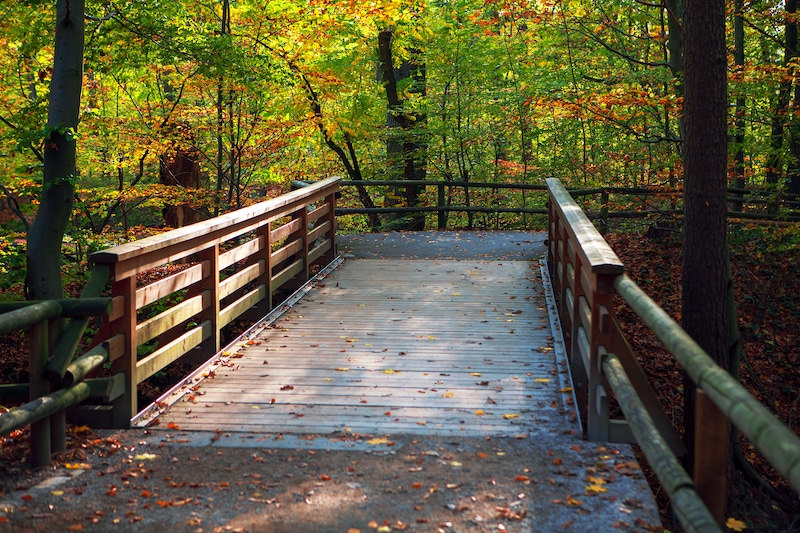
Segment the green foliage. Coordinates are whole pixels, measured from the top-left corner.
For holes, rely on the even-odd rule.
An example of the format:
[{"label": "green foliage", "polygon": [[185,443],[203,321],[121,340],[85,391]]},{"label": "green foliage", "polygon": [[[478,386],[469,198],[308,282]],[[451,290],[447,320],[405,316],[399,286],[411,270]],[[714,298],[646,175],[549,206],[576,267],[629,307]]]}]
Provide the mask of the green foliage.
[{"label": "green foliage", "polygon": [[26,258],[25,255],[25,243],[24,234],[2,230],[0,233],[0,287],[4,292],[9,290],[24,283]]}]

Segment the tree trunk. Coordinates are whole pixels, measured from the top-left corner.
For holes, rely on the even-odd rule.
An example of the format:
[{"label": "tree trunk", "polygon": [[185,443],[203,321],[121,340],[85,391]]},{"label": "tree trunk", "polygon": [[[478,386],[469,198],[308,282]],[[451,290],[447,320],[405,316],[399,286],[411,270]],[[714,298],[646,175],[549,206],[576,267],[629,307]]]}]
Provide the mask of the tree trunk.
[{"label": "tree trunk", "polygon": [[[791,77],[787,75],[780,84],[771,122],[770,148],[767,161],[766,176],[767,183],[777,184],[784,173],[783,143],[784,139],[784,128],[788,113],[792,86]],[[797,55],[797,26],[794,18],[797,8],[797,0],[787,0],[785,6],[786,15],[784,18],[785,22],[784,53],[783,64],[785,68],[789,68],[793,60]]]},{"label": "tree trunk", "polygon": [[[729,369],[727,292],[731,281],[729,277],[726,210],[727,163],[727,86],[725,28],[725,0],[686,0],[684,12],[684,115],[685,119],[684,164],[685,216],[684,220],[682,321],[684,329],[722,368]],[[684,416],[686,445],[689,450],[689,472],[693,468],[695,389],[687,377],[684,390]]]},{"label": "tree trunk", "polygon": [[[733,187],[740,188],[745,188],[745,154],[744,150],[745,130],[746,100],[742,92],[736,97],[735,110],[734,161],[734,174]],[[744,0],[734,0],[734,59],[736,74],[743,74],[745,56],[744,47],[745,43],[743,9]],[[743,208],[743,195],[736,194],[737,201],[731,203],[731,210],[741,212]]]},{"label": "tree trunk", "polygon": [[61,276],[61,244],[72,213],[76,175],[76,151],[75,130],[78,124],[82,84],[84,37],[84,0],[58,0],[56,4],[55,47],[47,126],[48,137],[44,139],[44,171],[42,193],[36,218],[28,233],[27,250],[27,286],[29,299],[63,299],[63,290]]},{"label": "tree trunk", "polygon": [[[159,175],[162,184],[193,189],[200,188],[200,173],[196,150],[192,149],[187,150],[178,148],[173,154],[165,154],[160,157],[160,164]],[[166,226],[178,228],[200,221],[199,213],[189,205],[185,204],[169,205],[162,209],[163,218]]]},{"label": "tree trunk", "polygon": [[[385,29],[379,33],[378,48],[381,71],[381,79],[386,92],[388,112],[387,121],[390,131],[394,128],[401,128],[401,134],[390,137],[387,143],[387,157],[390,168],[394,167],[400,169],[395,174],[406,180],[424,180],[426,175],[424,160],[420,155],[422,146],[416,139],[417,135],[413,130],[419,127],[425,120],[424,116],[403,109],[404,103],[399,95],[397,87],[398,81],[408,78],[414,78],[414,84],[409,92],[425,93],[425,64],[419,61],[404,60],[398,69],[395,65],[392,49],[393,29]],[[406,186],[399,191],[404,198],[406,206],[411,207],[419,205],[420,192],[418,186]],[[411,215],[410,220],[402,229],[417,230],[425,230],[425,215]],[[421,56],[421,51],[411,50],[414,55]]]}]

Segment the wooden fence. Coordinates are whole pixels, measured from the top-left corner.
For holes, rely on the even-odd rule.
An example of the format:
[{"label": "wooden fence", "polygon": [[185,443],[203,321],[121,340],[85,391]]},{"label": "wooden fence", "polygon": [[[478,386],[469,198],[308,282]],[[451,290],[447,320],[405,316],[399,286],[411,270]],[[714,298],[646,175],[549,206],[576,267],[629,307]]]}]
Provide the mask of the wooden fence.
[{"label": "wooden fence", "polygon": [[[52,399],[69,394],[69,399],[58,403],[62,427],[64,409],[90,396],[103,396],[112,406],[99,406],[93,413],[95,424],[126,428],[137,411],[137,385],[177,360],[205,361],[221,350],[221,328],[249,312],[256,321],[272,309],[275,291],[295,289],[308,280],[315,266],[332,261],[335,255],[335,204],[340,178],[329,178],[288,194],[209,220],[95,253],[89,257],[95,268],[83,296],[98,296],[111,280],[110,299],[8,304],[1,311],[12,311],[0,315],[0,333],[31,327],[31,404],[0,415],[0,436],[51,413]],[[93,340],[95,348],[73,362],[74,353],[88,321],[87,314],[99,314],[107,317]],[[66,327],[54,351],[47,350],[46,322],[58,316],[76,316]],[[43,428],[31,432],[35,463],[49,462],[49,440]],[[79,382],[89,373],[110,362],[112,378]],[[178,271],[151,281],[138,275],[167,267]],[[0,395],[18,397],[27,384],[0,387]],[[65,386],[69,392],[50,393],[50,382]],[[100,421],[107,414],[108,422]]]},{"label": "wooden fence", "polygon": [[[548,264],[570,364],[580,415],[589,440],[638,442],[671,500],[676,514],[687,531],[718,531],[723,518],[725,487],[724,463],[728,438],[726,416],[800,493],[800,438],[783,424],[703,351],[674,320],[644,293],[624,272],[624,266],[559,180],[549,178]],[[618,294],[660,339],[698,387],[696,426],[695,470],[690,477],[677,460],[685,451],[667,416],[663,411],[617,321],[612,300]],[[608,390],[613,390],[626,420],[609,419]]]},{"label": "wooden fence", "polygon": [[[546,184],[490,182],[391,180],[342,180],[341,185],[345,188],[383,188],[394,189],[406,187],[415,187],[422,191],[430,188],[436,190],[435,202],[429,200],[427,205],[410,206],[352,207],[338,207],[336,215],[374,214],[390,215],[436,214],[437,230],[447,230],[449,213],[547,215],[546,202],[547,188]],[[652,217],[678,217],[682,215],[682,191],[651,187],[593,187],[569,189],[571,197],[581,200],[589,218],[595,220],[601,231],[608,227],[612,219],[638,219]],[[756,220],[800,221],[800,202],[787,197],[778,191],[730,188],[728,192],[729,218]],[[519,191],[523,196],[523,205],[516,207],[482,204],[474,198],[470,202],[452,203],[453,191],[490,191],[494,196],[501,191]],[[630,207],[613,211],[609,207],[612,197],[616,197],[619,204],[625,198]]]},{"label": "wooden fence", "polygon": [[[31,424],[31,462],[36,466],[50,464],[51,452],[63,451],[66,447],[66,409],[94,396],[111,402],[121,391],[122,377],[85,379],[109,359],[108,347],[102,344],[73,361],[76,348],[91,316],[108,316],[112,303],[110,298],[90,298],[99,288],[98,279],[102,279],[103,273],[99,271],[93,282],[88,284],[81,298],[74,300],[53,300],[37,302],[0,303],[0,335],[19,330],[27,330],[29,342],[29,383],[0,385],[0,401],[29,402],[0,415],[0,436],[5,436],[22,427]],[[71,318],[51,350],[51,341],[60,328],[62,318]]]}]

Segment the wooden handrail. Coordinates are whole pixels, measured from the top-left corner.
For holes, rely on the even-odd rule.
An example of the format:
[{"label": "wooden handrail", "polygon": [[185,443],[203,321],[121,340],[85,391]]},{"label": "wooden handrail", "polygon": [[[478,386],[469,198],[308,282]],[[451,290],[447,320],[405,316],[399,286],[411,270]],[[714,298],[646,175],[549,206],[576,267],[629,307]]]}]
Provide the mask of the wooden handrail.
[{"label": "wooden handrail", "polygon": [[[707,531],[710,515],[720,523],[722,514],[718,504],[711,508],[712,514],[693,505],[691,494],[696,488],[686,486],[687,474],[682,471],[676,474],[674,456],[682,455],[683,449],[668,418],[661,408],[618,324],[611,299],[617,293],[660,339],[698,387],[704,404],[706,395],[755,445],[796,490],[800,493],[800,438],[783,424],[705,353],[671,317],[645,294],[624,272],[624,266],[559,181],[549,178],[549,210],[547,263],[555,293],[580,414],[589,440],[638,441],[651,464],[672,465],[656,474],[676,507],[681,507],[676,513],[687,530]],[[609,419],[607,396],[609,388],[624,400],[622,407],[628,421]],[[691,481],[701,487],[702,502],[718,502],[717,494],[725,494],[725,487],[715,486],[697,478]],[[709,443],[700,440],[696,444],[696,454],[725,454],[724,450],[708,450]],[[674,459],[663,459],[668,449]],[[717,439],[724,448],[727,439]]]},{"label": "wooden handrail", "polygon": [[[272,297],[276,290],[297,288],[310,278],[312,266],[333,261],[335,254],[335,204],[341,178],[332,177],[272,199],[199,223],[94,253],[88,259],[97,267],[107,268],[110,274],[115,307],[109,319],[95,337],[97,342],[114,339],[117,352],[111,354],[112,371],[125,376],[125,393],[114,401],[110,426],[127,428],[137,411],[137,385],[166,366],[188,355],[198,364],[217,354],[220,349],[222,328],[247,312],[254,321],[272,310]],[[137,284],[137,275],[152,269],[183,263],[182,271],[146,284]],[[155,316],[145,316],[143,312],[156,306]],[[145,345],[155,341],[155,348]]]}]

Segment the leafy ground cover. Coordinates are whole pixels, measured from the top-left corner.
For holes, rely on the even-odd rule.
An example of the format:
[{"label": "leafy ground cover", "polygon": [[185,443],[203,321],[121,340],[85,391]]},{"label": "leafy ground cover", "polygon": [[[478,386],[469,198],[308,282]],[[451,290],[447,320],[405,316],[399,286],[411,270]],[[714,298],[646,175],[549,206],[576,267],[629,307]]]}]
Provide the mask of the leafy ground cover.
[{"label": "leafy ground cover", "polygon": [[[738,310],[738,324],[744,351],[740,373],[742,384],[795,432],[800,431],[800,374],[797,369],[800,358],[800,302],[796,299],[800,286],[800,264],[798,257],[800,232],[795,228],[782,228],[770,226],[734,226],[730,234],[732,267]],[[747,439],[741,437],[738,444],[742,454],[737,461],[736,483],[729,488],[730,514],[745,518],[749,531],[800,531],[800,501],[794,490],[770,466]],[[656,239],[644,238],[639,234],[617,233],[606,238],[626,265],[630,276],[679,323],[681,314],[681,245],[677,236]],[[661,344],[632,313],[620,304],[617,310],[626,333],[675,427],[682,432],[682,386],[680,369]],[[654,486],[662,512],[662,519],[668,528],[671,521],[668,499],[658,487]],[[753,467],[752,473],[744,464],[744,460]]]}]

